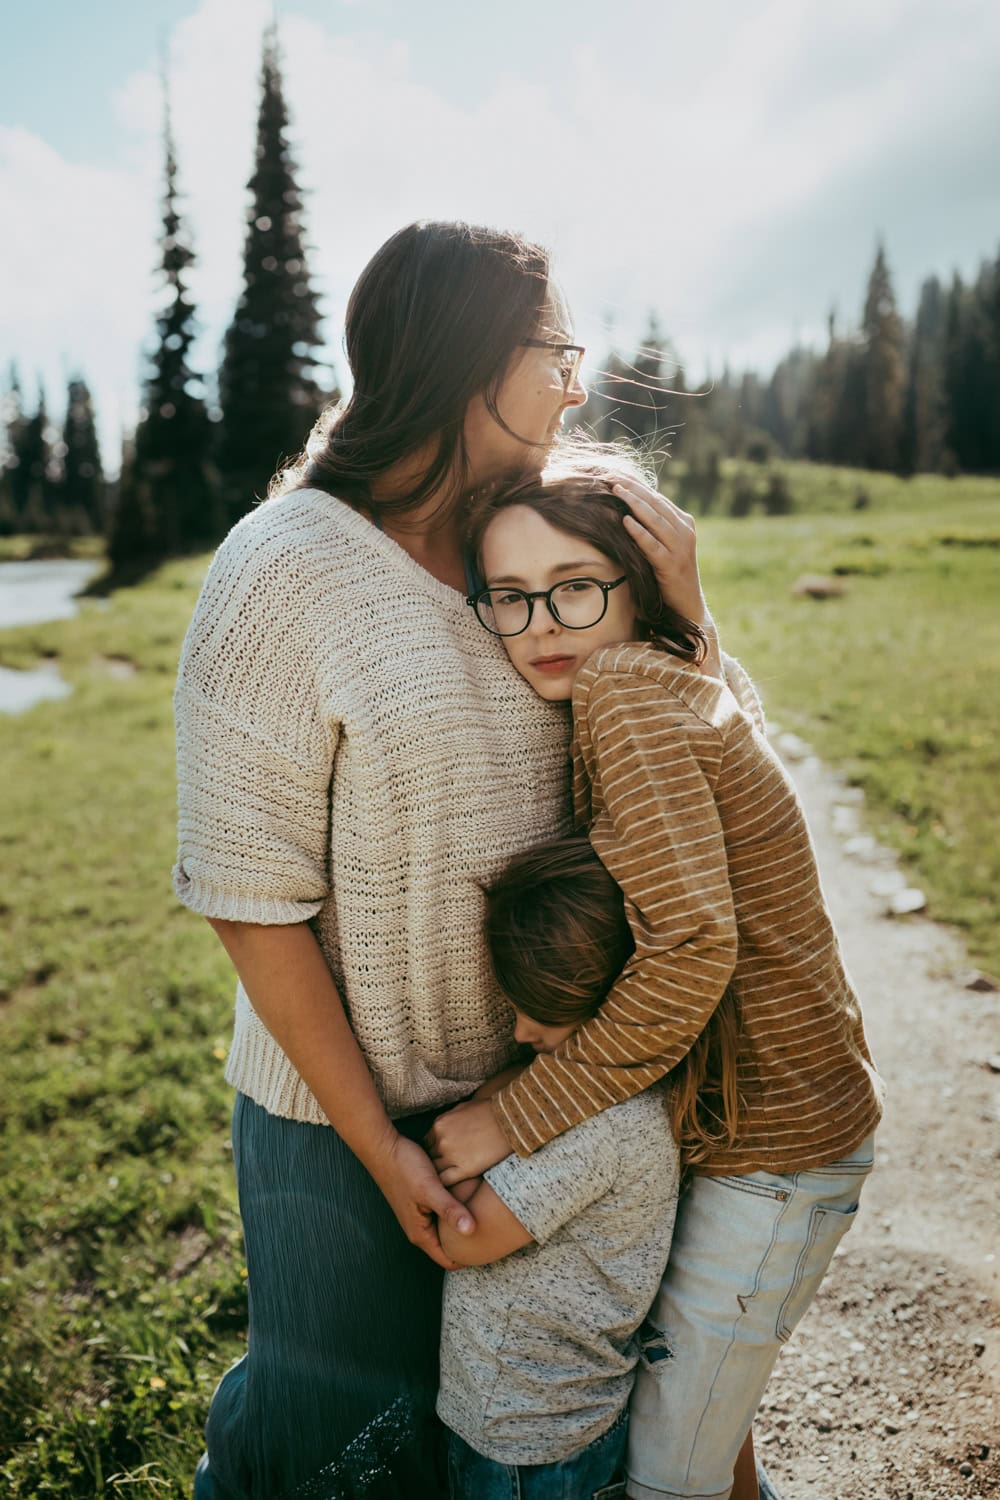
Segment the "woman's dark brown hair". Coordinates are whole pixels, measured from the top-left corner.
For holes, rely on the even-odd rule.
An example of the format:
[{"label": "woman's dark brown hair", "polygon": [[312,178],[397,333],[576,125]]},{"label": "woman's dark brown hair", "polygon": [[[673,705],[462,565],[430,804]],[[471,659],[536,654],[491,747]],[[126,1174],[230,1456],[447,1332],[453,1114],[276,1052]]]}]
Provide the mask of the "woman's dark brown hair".
[{"label": "woman's dark brown hair", "polygon": [[[399,515],[417,506],[451,477],[458,493],[468,484],[468,466],[462,429],[469,402],[481,393],[494,419],[510,433],[496,406],[505,371],[524,340],[537,334],[548,294],[549,262],[547,251],[516,234],[458,222],[418,222],[399,230],[373,256],[353,289],[346,315],[345,346],[354,387],[348,402],[321,415],[300,458],[272,481],[271,496],[299,487],[314,487],[386,515]],[[420,482],[402,498],[372,502],[371,480],[433,441],[437,450]]]},{"label": "woman's dark brown hair", "polygon": [[631,513],[627,504],[613,493],[612,487],[626,478],[646,477],[633,455],[611,445],[600,445],[575,435],[559,442],[543,472],[532,474],[515,482],[499,485],[473,507],[467,529],[468,544],[478,562],[484,537],[493,518],[512,506],[527,506],[557,529],[587,541],[609,558],[626,577],[637,614],[638,638],[650,639],[682,659],[699,662],[707,650],[703,629],[663,602],[653,567],[622,522]]},{"label": "woman's dark brown hair", "polygon": [[[581,835],[547,842],[516,856],[487,892],[486,938],[494,973],[507,998],[522,1012],[543,1025],[561,1026],[583,1023],[594,1016],[635,951],[622,892],[600,861],[587,837]],[[668,1108],[674,1135],[688,1166],[703,1160],[712,1149],[732,1145],[738,1125],[737,1056],[740,1014],[734,992],[728,987],[703,1031],[669,1078]]]}]

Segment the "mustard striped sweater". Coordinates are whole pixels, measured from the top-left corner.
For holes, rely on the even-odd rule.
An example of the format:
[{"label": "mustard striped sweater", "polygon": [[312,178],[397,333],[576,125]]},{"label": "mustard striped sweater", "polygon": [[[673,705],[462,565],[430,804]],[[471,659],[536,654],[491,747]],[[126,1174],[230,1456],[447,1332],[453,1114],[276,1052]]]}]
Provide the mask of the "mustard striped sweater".
[{"label": "mustard striped sweater", "polygon": [[515,1150],[524,1156],[585,1118],[646,1088],[679,1063],[707,1021],[732,977],[743,1019],[738,1073],[745,1120],[733,1147],[716,1151],[698,1170],[714,1174],[796,1170],[838,1159],[864,1140],[881,1114],[881,1085],[867,1046],[859,1003],[848,978],[823,896],[804,815],[790,780],[765,738],[759,701],[742,673],[731,688],[651,646],[632,644],[598,650],[574,683],[574,815],[623,892],[637,952],[598,1013],[552,1055],[544,1055],[493,1100],[498,1121]]}]

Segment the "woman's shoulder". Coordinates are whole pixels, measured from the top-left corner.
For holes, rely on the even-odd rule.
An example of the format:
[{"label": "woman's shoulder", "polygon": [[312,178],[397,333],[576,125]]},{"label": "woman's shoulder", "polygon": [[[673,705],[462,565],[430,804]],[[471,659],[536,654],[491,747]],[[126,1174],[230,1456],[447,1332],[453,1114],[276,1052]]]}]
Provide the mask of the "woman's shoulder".
[{"label": "woman's shoulder", "polygon": [[238,521],[221,542],[211,562],[206,583],[208,592],[249,599],[264,589],[272,602],[327,592],[331,586],[342,588],[367,577],[371,549],[365,544],[365,533],[375,530],[363,517],[338,498],[314,489],[300,489],[259,503]]},{"label": "woman's shoulder", "polygon": [[234,561],[244,556],[286,554],[305,558],[311,555],[334,561],[345,539],[361,536],[369,523],[346,503],[327,493],[314,489],[299,489],[259,502],[235,524],[221,543],[216,556],[231,557]]}]

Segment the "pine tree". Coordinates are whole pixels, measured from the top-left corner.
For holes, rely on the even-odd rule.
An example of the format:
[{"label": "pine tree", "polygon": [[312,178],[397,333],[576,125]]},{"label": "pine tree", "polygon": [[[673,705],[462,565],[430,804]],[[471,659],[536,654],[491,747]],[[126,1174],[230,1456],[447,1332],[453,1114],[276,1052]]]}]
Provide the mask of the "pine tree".
[{"label": "pine tree", "polygon": [[156,499],[153,480],[148,468],[141,471],[137,461],[136,434],[123,440],[119,479],[115,485],[108,544],[108,556],[111,578],[116,584],[132,582],[144,576],[163,558],[163,534],[155,504]]},{"label": "pine tree", "polygon": [[629,408],[625,403],[628,398],[623,394],[629,373],[626,363],[615,350],[611,349],[605,359],[603,368],[596,373],[590,388],[586,405],[580,409],[580,419],[601,442],[617,441],[630,433]]},{"label": "pine tree", "polygon": [[7,389],[0,398],[0,421],[3,427],[3,447],[0,453],[0,534],[9,535],[18,532],[22,503],[18,455],[25,418],[23,413],[21,389],[16,365],[12,362],[9,368]]},{"label": "pine tree", "polygon": [[960,457],[963,467],[975,472],[987,470],[990,466],[996,435],[993,423],[993,406],[992,391],[994,375],[992,340],[992,326],[994,287],[994,266],[989,262],[983,262],[975,281],[968,289],[963,310],[961,334],[962,410],[962,448]]},{"label": "pine tree", "polygon": [[165,301],[156,321],[159,342],[151,358],[143,395],[143,407],[134,438],[134,452],[119,484],[117,508],[112,519],[109,552],[114,568],[133,571],[149,565],[158,557],[208,544],[218,538],[221,526],[209,456],[213,436],[200,380],[190,366],[190,349],[195,336],[195,310],[188,293],[186,277],[196,259],[186,237],[177,202],[177,165],[169,112],[165,97],[164,126],[165,173],[160,268]]},{"label": "pine tree", "polygon": [[635,379],[620,393],[629,404],[623,417],[624,424],[643,447],[654,448],[665,434],[668,399],[665,388],[669,383],[667,376],[671,363],[666,342],[663,337],[655,310],[651,311],[645,335],[633,359],[631,372]]},{"label": "pine tree", "polygon": [[922,285],[911,342],[902,438],[902,467],[905,472],[938,472],[944,464],[947,435],[947,411],[944,369],[946,320],[946,298],[940,282],[932,275]]},{"label": "pine tree", "polygon": [[991,435],[987,464],[988,469],[993,472],[1000,471],[1000,251],[992,266],[992,283],[985,312],[989,359],[988,424]]},{"label": "pine tree", "polygon": [[949,290],[945,320],[944,354],[948,442],[948,468],[974,472],[988,467],[995,443],[991,333],[993,288],[991,267],[986,265],[973,285],[966,286],[956,272]]},{"label": "pine tree", "polygon": [[898,312],[883,246],[879,244],[874,265],[869,280],[863,318],[864,461],[869,468],[895,471],[900,465],[903,412],[906,385],[905,340],[903,324]]},{"label": "pine tree", "polygon": [[867,422],[868,418],[867,351],[864,343],[855,336],[843,339],[840,353],[841,369],[837,403],[831,435],[831,462],[852,467],[870,467]]},{"label": "pine tree", "polygon": [[16,508],[20,530],[31,533],[44,533],[52,529],[53,519],[54,480],[52,448],[53,433],[49,425],[44,390],[39,381],[37,410],[33,416],[25,417],[19,425],[14,449]]},{"label": "pine tree", "polygon": [[275,28],[271,27],[264,37],[255,166],[247,187],[251,195],[244,255],[244,289],[226,336],[218,389],[222,416],[217,455],[233,519],[240,514],[264,491],[281,458],[298,451],[324,402],[316,378],[316,352],[321,344],[318,303],[307,272],[302,222],[302,198],[296,183],[296,168],[286,137],[289,121],[284,97]]},{"label": "pine tree", "polygon": [[809,422],[808,409],[812,401],[817,378],[818,360],[810,351],[799,347],[794,349],[776,366],[767,390],[765,408],[765,425],[782,451],[794,457],[804,454],[807,447]]},{"label": "pine tree", "polygon": [[104,481],[92,398],[86,382],[79,376],[68,382],[67,409],[63,430],[61,448],[62,473],[58,488],[58,498],[60,507],[82,515],[87,529],[100,532],[103,528],[104,514]]}]

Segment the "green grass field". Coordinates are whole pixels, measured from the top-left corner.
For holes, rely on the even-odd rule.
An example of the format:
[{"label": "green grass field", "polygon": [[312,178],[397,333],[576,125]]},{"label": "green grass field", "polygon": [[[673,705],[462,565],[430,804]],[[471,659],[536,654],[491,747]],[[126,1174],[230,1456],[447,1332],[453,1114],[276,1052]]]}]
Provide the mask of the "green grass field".
[{"label": "green grass field", "polygon": [[[73,697],[0,722],[0,771],[5,797],[0,955],[0,1088],[3,1100],[0,1175],[0,1479],[11,1500],[53,1496],[187,1496],[210,1389],[242,1345],[246,1290],[226,1129],[230,1096],[220,1072],[230,1023],[232,985],[227,961],[209,928],[175,903],[168,883],[174,848],[170,696],[177,651],[206,561],[172,563],[142,586],[84,606],[78,620],[0,633],[0,665],[25,667],[54,652],[75,689]],[[794,468],[788,472],[801,509],[788,519],[707,520],[700,527],[704,578],[727,644],[752,670],[772,714],[866,788],[876,829],[900,848],[929,894],[932,914],[960,926],[978,963],[1000,972],[993,895],[1000,881],[998,729],[1000,482],[863,478],[872,504],[852,511],[859,475]],[[798,573],[841,571],[849,592],[821,603],[791,597]],[[111,676],[106,663],[121,657],[136,664],[133,677]]]},{"label": "green grass field", "polygon": [[[996,894],[1000,886],[1000,846],[996,838],[1000,796],[1000,481],[922,478],[906,482],[882,475],[862,476],[872,504],[863,512],[850,509],[860,476],[842,471],[792,466],[789,479],[801,509],[788,518],[711,519],[700,526],[704,581],[726,645],[748,664],[772,717],[801,735],[866,792],[873,830],[898,849],[928,896],[930,915],[959,927],[975,961],[1000,974]],[[792,584],[804,572],[840,576],[845,596],[818,601],[791,596]]]}]

